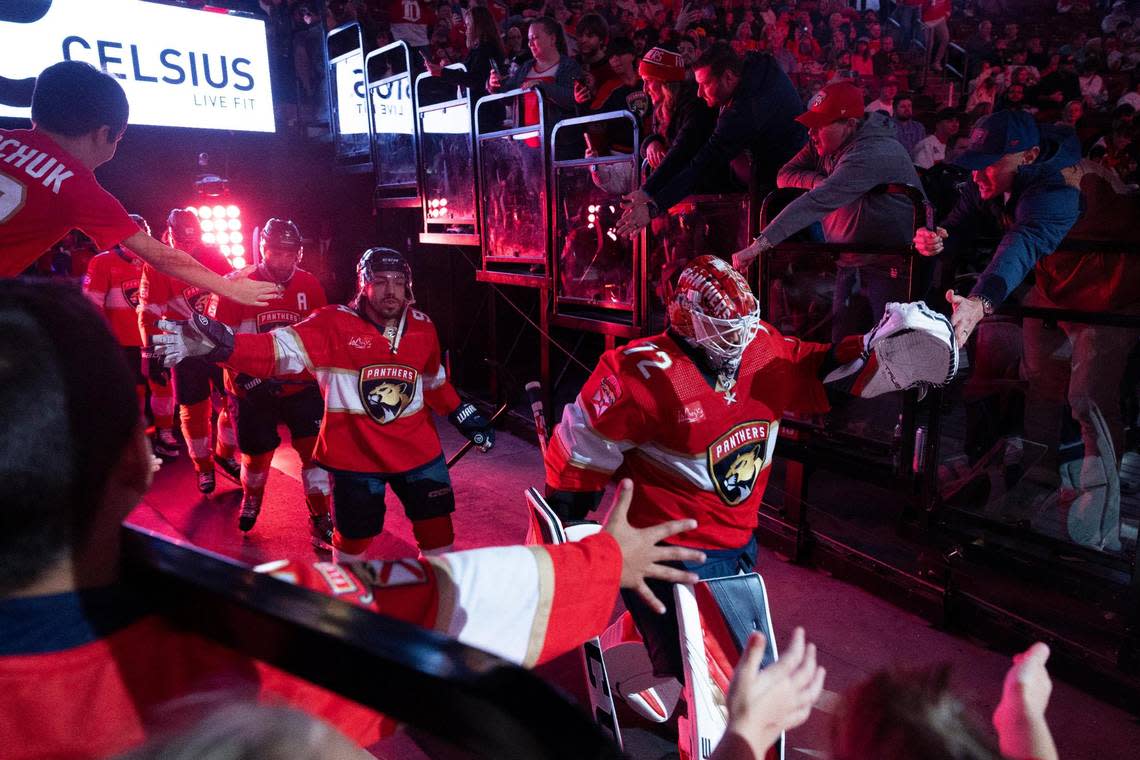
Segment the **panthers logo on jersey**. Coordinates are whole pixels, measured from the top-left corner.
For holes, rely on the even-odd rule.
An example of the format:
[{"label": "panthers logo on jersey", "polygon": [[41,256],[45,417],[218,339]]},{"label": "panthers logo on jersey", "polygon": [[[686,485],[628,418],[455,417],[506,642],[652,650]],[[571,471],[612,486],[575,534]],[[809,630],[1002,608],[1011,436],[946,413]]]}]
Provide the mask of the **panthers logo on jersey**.
[{"label": "panthers logo on jersey", "polygon": [[365,407],[372,419],[381,424],[386,424],[400,417],[412,401],[415,392],[418,373],[414,368],[404,365],[372,365],[362,368],[360,376],[359,389]]},{"label": "panthers logo on jersey", "polygon": [[263,333],[294,324],[301,320],[301,315],[295,311],[280,309],[273,309],[257,314],[256,321],[256,329],[258,333]]},{"label": "panthers logo on jersey", "polygon": [[125,300],[133,309],[138,309],[140,302],[139,294],[140,280],[136,278],[127,280],[121,283],[121,289]]},{"label": "panthers logo on jersey", "polygon": [[196,286],[189,286],[183,290],[183,296],[190,308],[194,313],[206,315],[207,313],[211,298],[211,293]]},{"label": "panthers logo on jersey", "polygon": [[774,432],[774,425],[767,421],[751,421],[736,426],[716,440],[708,449],[708,461],[709,473],[717,493],[726,504],[733,506],[743,503],[753,493],[758,477],[769,462],[769,440]]}]

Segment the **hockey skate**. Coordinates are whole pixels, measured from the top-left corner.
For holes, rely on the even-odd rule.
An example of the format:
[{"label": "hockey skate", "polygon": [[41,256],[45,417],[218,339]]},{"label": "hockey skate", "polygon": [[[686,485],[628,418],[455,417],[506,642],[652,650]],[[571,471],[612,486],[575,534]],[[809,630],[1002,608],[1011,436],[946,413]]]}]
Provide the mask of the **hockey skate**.
[{"label": "hockey skate", "polygon": [[153,440],[153,447],[155,454],[161,457],[170,459],[177,458],[180,453],[179,443],[172,429],[168,428],[158,428]]},{"label": "hockey skate", "polygon": [[200,492],[207,495],[213,493],[216,487],[216,480],[214,471],[212,469],[197,472],[197,487]]},{"label": "hockey skate", "polygon": [[326,514],[318,516],[311,516],[311,536],[312,544],[317,551],[328,552],[332,552],[333,548],[333,523],[330,515]]},{"label": "hockey skate", "polygon": [[259,494],[245,493],[242,499],[239,517],[239,529],[243,532],[249,532],[254,526],[261,510],[262,502],[262,496]]},{"label": "hockey skate", "polygon": [[235,482],[240,484],[241,480],[241,468],[239,463],[236,458],[232,456],[226,457],[216,453],[213,456],[213,460],[218,468],[229,478]]}]

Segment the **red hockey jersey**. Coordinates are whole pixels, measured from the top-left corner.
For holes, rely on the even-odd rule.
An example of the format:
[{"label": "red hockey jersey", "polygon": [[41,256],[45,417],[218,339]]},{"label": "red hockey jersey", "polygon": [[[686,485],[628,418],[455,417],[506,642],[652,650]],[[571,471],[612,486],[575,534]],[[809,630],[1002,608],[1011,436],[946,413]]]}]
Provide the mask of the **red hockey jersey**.
[{"label": "red hockey jersey", "polygon": [[629,517],[632,524],[643,527],[674,519],[695,518],[699,527],[675,538],[677,544],[710,549],[735,548],[747,543],[758,521],[757,511],[767,481],[782,415],[789,410],[810,413],[827,411],[827,400],[817,373],[831,345],[807,343],[780,335],[773,326],[762,322],[760,331],[745,351],[734,387],[720,390],[668,333],[634,341],[624,347],[605,352],[574,403],[567,405],[546,452],[546,475],[549,486],[564,491],[600,491],[614,474],[632,478],[635,486]]},{"label": "red hockey jersey", "polygon": [[[210,302],[209,315],[235,329],[237,333],[250,334],[265,333],[277,328],[296,324],[328,303],[323,287],[314,275],[302,269],[297,269],[287,285],[283,296],[268,306],[248,306],[213,295]],[[276,378],[290,384],[281,389],[284,396],[303,390],[304,384],[311,384],[314,380],[306,371]],[[245,391],[234,383],[235,371],[226,368],[225,375],[225,385],[228,393],[244,397]],[[268,281],[257,266],[251,266],[226,276],[233,277],[248,275],[253,280]]]},{"label": "red hockey jersey", "polygon": [[80,229],[95,241],[98,250],[107,250],[141,230],[120,203],[98,183],[93,172],[38,130],[0,130],[0,277],[17,276],[72,229]]},{"label": "red hockey jersey", "polygon": [[[194,313],[206,314],[212,297],[210,292],[160,272],[147,263],[143,269],[143,274],[140,285],[139,327],[145,344],[149,344],[152,336],[159,332],[156,324],[159,319],[186,320]],[[218,249],[208,246],[201,246],[191,253],[201,264],[218,274],[225,276],[234,270]]]},{"label": "red hockey jersey", "polygon": [[259,335],[236,335],[235,349],[227,364],[237,371],[259,377],[280,377],[307,370],[320,384],[325,407],[314,459],[325,468],[361,473],[400,473],[419,467],[440,455],[442,448],[428,407],[441,414],[450,414],[461,403],[441,364],[438,337],[429,317],[410,307],[396,354],[380,329],[347,306],[326,306],[295,325]]},{"label": "red hockey jersey", "polygon": [[117,340],[125,347],[139,347],[143,345],[138,323],[139,292],[143,266],[141,259],[114,250],[99,254],[91,260],[83,280],[83,292],[105,316]]},{"label": "red hockey jersey", "polygon": [[[6,760],[109,757],[142,742],[155,730],[168,729],[169,704],[195,691],[226,692],[228,696],[286,702],[330,722],[365,747],[390,734],[398,724],[373,710],[193,634],[178,630],[160,617],[119,609],[119,600],[64,594],[51,597],[0,599],[0,735],[5,738],[0,754]],[[426,561],[368,562],[349,570],[329,564],[270,563],[262,569],[278,577],[435,630],[524,665],[544,662],[573,649],[605,629],[616,599],[622,564],[620,546],[605,533],[578,543],[546,547],[500,547],[449,554]]]}]

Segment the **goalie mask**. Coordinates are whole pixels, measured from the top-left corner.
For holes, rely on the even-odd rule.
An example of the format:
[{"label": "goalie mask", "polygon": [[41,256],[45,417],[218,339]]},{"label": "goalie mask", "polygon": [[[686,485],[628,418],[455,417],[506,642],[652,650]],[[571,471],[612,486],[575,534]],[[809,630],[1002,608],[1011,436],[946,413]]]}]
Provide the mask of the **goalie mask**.
[{"label": "goalie mask", "polygon": [[297,225],[290,220],[284,220],[274,217],[266,222],[259,235],[258,256],[258,267],[262,274],[271,281],[281,284],[289,283],[303,255],[302,237]]},{"label": "goalie mask", "polygon": [[734,377],[744,351],[760,329],[760,306],[743,277],[722,259],[709,255],[694,258],[680,274],[668,310],[670,328],[688,343],[704,352],[712,368],[723,377]]}]

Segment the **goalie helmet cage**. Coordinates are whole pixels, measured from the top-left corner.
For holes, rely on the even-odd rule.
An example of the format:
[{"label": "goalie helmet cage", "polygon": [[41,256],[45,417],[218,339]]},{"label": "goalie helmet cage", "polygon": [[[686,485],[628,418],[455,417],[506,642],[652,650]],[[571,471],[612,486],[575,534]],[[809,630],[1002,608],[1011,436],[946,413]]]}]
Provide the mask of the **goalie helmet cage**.
[{"label": "goalie helmet cage", "polygon": [[281,669],[483,757],[567,760],[622,758],[622,753],[582,711],[568,702],[537,676],[497,657],[437,633],[256,573],[231,561],[127,525],[124,529],[125,582],[152,600],[158,613],[179,627]]}]

